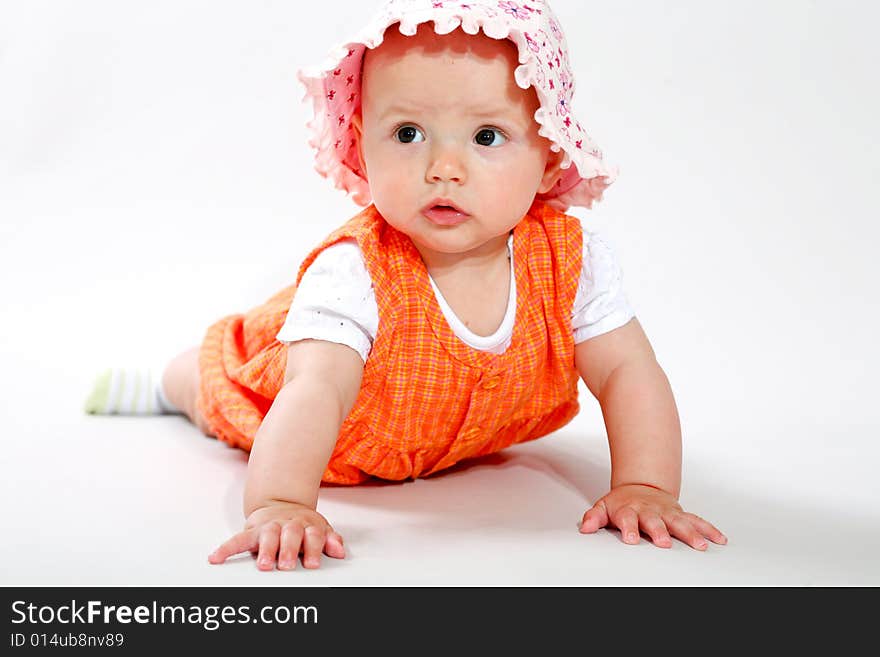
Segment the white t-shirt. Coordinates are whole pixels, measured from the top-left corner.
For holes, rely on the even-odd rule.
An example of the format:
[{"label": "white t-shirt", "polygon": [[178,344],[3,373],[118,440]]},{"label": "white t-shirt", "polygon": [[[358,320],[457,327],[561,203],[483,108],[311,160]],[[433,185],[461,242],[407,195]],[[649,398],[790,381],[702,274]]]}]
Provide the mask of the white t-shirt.
[{"label": "white t-shirt", "polygon": [[[379,315],[372,282],[355,239],[345,239],[323,250],[303,274],[284,324],[276,336],[277,340],[287,344],[304,339],[318,339],[347,345],[359,353],[365,363],[378,329]],[[572,311],[572,330],[576,344],[624,325],[633,317],[634,313],[622,289],[622,271],[611,248],[597,233],[583,230],[583,261]],[[429,279],[442,312],[455,335],[474,349],[502,354],[510,344],[513,332],[516,307],[516,289],[512,258],[513,236],[507,241],[510,254],[510,290],[506,313],[498,329],[490,336],[477,336],[465,326],[448,305],[430,275]]]}]

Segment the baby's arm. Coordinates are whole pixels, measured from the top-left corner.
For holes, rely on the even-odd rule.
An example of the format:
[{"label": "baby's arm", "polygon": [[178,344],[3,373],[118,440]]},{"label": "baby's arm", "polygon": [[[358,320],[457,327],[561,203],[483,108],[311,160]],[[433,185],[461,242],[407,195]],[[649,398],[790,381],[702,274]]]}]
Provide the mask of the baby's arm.
[{"label": "baby's arm", "polygon": [[726,543],[726,537],[711,524],[693,514],[684,512],[677,501],[681,482],[681,432],[678,414],[668,379],[656,360],[654,352],[637,319],[633,319],[621,327],[577,344],[575,348],[575,362],[582,379],[601,405],[608,435],[612,466],[611,491],[601,499],[584,515],[580,531],[591,533],[610,523],[619,528],[625,543],[638,543],[640,527],[658,547],[671,547],[670,533],[696,549],[706,549],[704,536],[717,543]]},{"label": "baby's arm", "polygon": [[303,340],[289,344],[285,381],[256,434],[249,460],[244,499],[245,529],[220,546],[208,559],[213,563],[222,563],[227,557],[247,550],[258,551],[257,564],[260,569],[272,570],[277,560],[279,569],[294,568],[299,551],[303,551],[303,566],[318,567],[322,550],[331,557],[344,558],[342,539],[316,509],[320,482],[335,445],[341,425],[351,409],[359,391],[364,363],[357,352],[347,346],[319,340]]}]

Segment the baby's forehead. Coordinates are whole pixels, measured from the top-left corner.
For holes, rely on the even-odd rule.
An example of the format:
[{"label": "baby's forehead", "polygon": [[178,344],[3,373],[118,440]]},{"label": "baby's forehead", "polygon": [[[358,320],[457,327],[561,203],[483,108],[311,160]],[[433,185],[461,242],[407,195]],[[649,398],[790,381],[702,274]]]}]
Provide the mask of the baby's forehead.
[{"label": "baby's forehead", "polygon": [[420,98],[442,97],[444,91],[467,89],[478,106],[481,100],[491,104],[516,103],[524,96],[523,90],[516,84],[514,72],[518,64],[518,52],[515,43],[507,39],[494,39],[480,32],[472,35],[457,29],[445,35],[436,34],[430,23],[420,25],[416,34],[409,36],[400,33],[396,23],[385,30],[383,42],[376,47],[365,52],[362,71],[363,83],[363,98],[366,103],[388,99],[388,94],[404,94]]},{"label": "baby's forehead", "polygon": [[510,39],[497,39],[487,36],[481,31],[471,35],[458,28],[446,34],[438,34],[434,31],[432,23],[428,22],[419,25],[415,34],[410,36],[399,33],[399,24],[392,24],[385,30],[382,42],[375,48],[366,50],[364,57],[364,70],[392,65],[396,62],[404,62],[422,59],[439,59],[459,64],[499,61],[504,61],[509,66],[511,76],[518,63],[518,52],[515,44]]},{"label": "baby's forehead", "polygon": [[382,42],[372,52],[391,51],[397,54],[410,50],[421,50],[429,52],[436,52],[449,49],[460,52],[470,51],[483,56],[491,56],[495,53],[509,53],[516,57],[516,45],[509,38],[497,39],[489,36],[480,30],[473,34],[468,34],[459,27],[445,34],[439,34],[435,31],[433,23],[429,21],[418,25],[415,33],[411,35],[401,34],[399,23],[391,24],[384,32]]}]

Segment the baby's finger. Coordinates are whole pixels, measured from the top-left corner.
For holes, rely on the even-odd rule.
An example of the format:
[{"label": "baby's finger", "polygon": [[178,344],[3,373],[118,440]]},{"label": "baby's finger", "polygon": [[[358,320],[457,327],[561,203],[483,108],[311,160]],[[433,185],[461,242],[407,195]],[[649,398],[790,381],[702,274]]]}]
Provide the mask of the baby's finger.
[{"label": "baby's finger", "polygon": [[622,540],[628,544],[638,544],[640,539],[639,535],[638,514],[631,507],[624,507],[616,513],[612,520],[621,532]]},{"label": "baby's finger", "polygon": [[608,516],[604,501],[600,500],[590,509],[584,514],[580,529],[580,533],[593,533],[597,531],[608,524]]},{"label": "baby's finger", "polygon": [[246,551],[253,550],[257,543],[256,538],[256,533],[252,530],[247,530],[237,534],[218,547],[208,558],[209,562],[213,564],[221,564],[229,557]]},{"label": "baby's finger", "polygon": [[342,536],[330,528],[327,533],[326,542],[324,548],[324,553],[331,557],[341,559],[345,559],[345,550]]},{"label": "baby's finger", "polygon": [[325,541],[325,533],[323,529],[314,525],[310,525],[305,528],[305,537],[303,543],[303,556],[302,558],[303,566],[307,568],[317,568],[320,566],[321,554],[323,550]]},{"label": "baby's finger", "polygon": [[257,567],[261,570],[274,570],[276,559],[279,547],[281,527],[279,523],[273,521],[263,526],[259,534],[259,551],[257,559]]},{"label": "baby's finger", "polygon": [[299,523],[293,522],[287,522],[282,529],[278,563],[278,569],[284,570],[295,569],[303,537],[303,528]]},{"label": "baby's finger", "polygon": [[696,529],[685,516],[679,515],[663,517],[672,535],[697,550],[706,550],[707,546],[706,542]]},{"label": "baby's finger", "polygon": [[696,515],[691,513],[685,513],[685,515],[688,519],[702,535],[708,538],[717,544],[727,544],[727,537],[713,525],[707,521]]},{"label": "baby's finger", "polygon": [[650,537],[652,541],[657,547],[670,548],[672,542],[665,524],[657,513],[649,512],[642,512],[639,517],[639,523],[642,530]]}]

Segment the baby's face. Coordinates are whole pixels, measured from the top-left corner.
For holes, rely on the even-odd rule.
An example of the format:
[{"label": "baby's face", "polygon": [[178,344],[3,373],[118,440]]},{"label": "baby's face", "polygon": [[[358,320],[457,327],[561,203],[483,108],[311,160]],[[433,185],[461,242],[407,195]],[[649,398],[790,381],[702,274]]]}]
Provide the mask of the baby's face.
[{"label": "baby's face", "polygon": [[[538,136],[538,127],[532,116],[539,105],[535,91],[518,88],[513,77],[517,63],[516,46],[510,41],[463,33],[460,29],[443,36],[435,34],[431,24],[421,24],[417,36],[403,36],[394,25],[385,32],[385,41],[376,49],[367,51],[364,62],[362,116],[353,120],[360,133],[360,151],[375,206],[392,226],[409,235],[426,260],[432,254],[478,254],[504,247],[509,231],[520,221],[539,192],[548,192],[558,177],[559,154],[550,153],[548,140]],[[425,212],[438,198],[447,200],[468,215],[462,219],[442,210]]]}]

